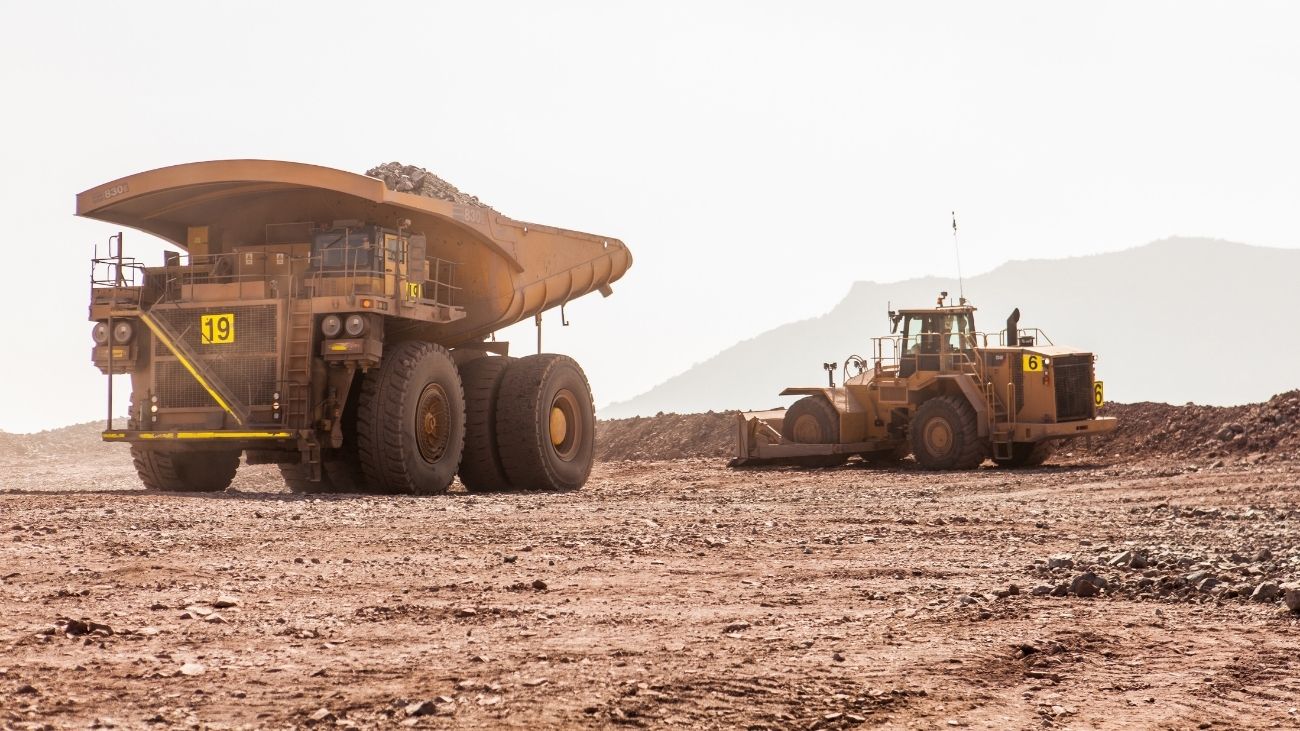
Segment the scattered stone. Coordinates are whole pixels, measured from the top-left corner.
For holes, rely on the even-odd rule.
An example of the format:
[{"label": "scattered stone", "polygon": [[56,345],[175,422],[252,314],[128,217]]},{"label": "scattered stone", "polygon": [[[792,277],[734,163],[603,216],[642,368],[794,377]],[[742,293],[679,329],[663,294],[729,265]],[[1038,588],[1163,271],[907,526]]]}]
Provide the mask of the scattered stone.
[{"label": "scattered stone", "polygon": [[1204,592],[1208,592],[1220,585],[1220,581],[1216,578],[1212,576],[1203,578],[1196,586],[1197,590]]},{"label": "scattered stone", "polygon": [[832,660],[836,662],[845,662],[845,657],[841,653],[835,652],[832,656]]},{"label": "scattered stone", "polygon": [[1269,582],[1261,582],[1250,595],[1251,601],[1264,602],[1274,601],[1278,598],[1280,591],[1280,587],[1276,584]]},{"label": "scattered stone", "polygon": [[218,609],[231,608],[237,606],[237,602],[236,598],[229,596],[221,596],[212,602],[211,606]]},{"label": "scattered stone", "polygon": [[197,663],[185,663],[180,668],[179,672],[184,675],[189,676],[197,676],[206,672],[206,668],[204,665]]},{"label": "scattered stone", "polygon": [[745,621],[738,621],[727,625],[723,630],[724,634],[736,633],[744,631],[750,628],[751,624]]},{"label": "scattered stone", "polygon": [[310,721],[318,723],[336,720],[335,716],[328,708],[320,708],[314,712],[308,717]]},{"label": "scattered stone", "polygon": [[477,610],[471,607],[461,607],[456,610],[455,614],[459,617],[471,617],[477,615]]},{"label": "scattered stone", "polygon": [[1053,590],[1053,586],[1043,585],[1035,586],[1031,591],[1031,595],[1036,596],[1043,596],[1051,594]]},{"label": "scattered stone", "polygon": [[1074,563],[1072,555],[1068,554],[1059,554],[1048,558],[1047,567],[1050,570],[1059,568],[1070,569],[1074,568]]},{"label": "scattered stone", "polygon": [[547,590],[548,586],[546,582],[540,579],[535,579],[532,583],[532,588],[538,591],[543,591]]},{"label": "scattered stone", "polygon": [[40,693],[32,684],[23,684],[17,687],[15,692],[20,695],[35,695]]},{"label": "scattered stone", "polygon": [[1283,600],[1288,610],[1294,613],[1300,613],[1300,588],[1288,588],[1283,595]]},{"label": "scattered stone", "polygon": [[404,707],[405,713],[409,716],[422,716],[433,715],[437,709],[436,704],[432,701],[426,700],[409,703]]},{"label": "scattered stone", "polygon": [[511,564],[516,563],[517,559],[517,555],[507,555],[503,557],[503,563]]}]

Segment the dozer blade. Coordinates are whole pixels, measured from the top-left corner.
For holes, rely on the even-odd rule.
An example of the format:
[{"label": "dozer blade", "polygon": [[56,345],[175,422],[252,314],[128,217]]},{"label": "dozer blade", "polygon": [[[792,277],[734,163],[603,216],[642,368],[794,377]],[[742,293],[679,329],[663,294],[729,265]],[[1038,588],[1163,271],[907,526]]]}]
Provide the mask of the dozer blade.
[{"label": "dozer blade", "polygon": [[736,417],[736,455],[727,463],[730,468],[741,468],[771,466],[824,466],[844,461],[837,456],[868,451],[877,445],[866,443],[820,444],[793,443],[784,441],[780,433],[785,411],[776,410],[761,412],[737,412]]}]

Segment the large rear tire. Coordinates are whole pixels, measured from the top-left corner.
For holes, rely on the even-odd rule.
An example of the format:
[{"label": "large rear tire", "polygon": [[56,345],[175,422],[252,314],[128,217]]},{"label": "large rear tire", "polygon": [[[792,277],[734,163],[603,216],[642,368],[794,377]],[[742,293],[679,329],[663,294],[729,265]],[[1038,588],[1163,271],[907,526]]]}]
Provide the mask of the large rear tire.
[{"label": "large rear tire", "polygon": [[465,435],[465,404],[460,376],[448,352],[440,345],[419,341],[407,341],[386,349],[383,364],[365,375],[359,400],[356,429],[359,461],[368,486],[374,491],[383,493],[425,495],[445,492],[452,483],[461,459]]},{"label": "large rear tire", "polygon": [[1013,443],[1011,458],[1001,459],[994,456],[993,460],[999,467],[1008,468],[1029,468],[1041,466],[1049,459],[1055,450],[1054,445],[1050,442],[1045,441],[1034,443]]},{"label": "large rear tire", "polygon": [[231,484],[239,466],[241,452],[237,450],[180,452],[161,451],[134,444],[130,448],[134,466],[144,486],[151,490],[193,492],[217,492],[225,490]]},{"label": "large rear tire", "polygon": [[589,384],[580,366],[566,355],[539,354],[519,359],[509,364],[502,377],[497,398],[496,429],[497,443],[503,471],[512,486],[525,489],[552,490],[576,490],[583,486],[589,477],[594,459],[595,421],[593,402]]},{"label": "large rear tire", "polygon": [[318,481],[311,481],[308,466],[300,463],[279,464],[281,475],[291,492],[299,494],[358,493],[367,492],[365,478],[355,454],[350,457],[344,456],[326,457],[322,464],[322,479]]},{"label": "large rear tire", "polygon": [[459,469],[459,477],[466,489],[472,492],[484,492],[509,489],[511,484],[502,464],[496,433],[497,414],[501,384],[506,371],[515,358],[485,356],[464,363],[460,369],[465,395],[466,427],[464,452]]},{"label": "large rear tire", "polygon": [[[824,396],[807,396],[797,401],[788,409],[782,422],[782,438],[787,442],[802,444],[838,444],[840,440],[840,423],[839,414]],[[812,455],[798,458],[798,464],[802,466],[829,467],[840,465],[847,461],[849,455]]]},{"label": "large rear tire", "polygon": [[976,411],[964,400],[957,396],[948,395],[934,397],[922,404],[911,421],[909,436],[913,454],[919,466],[931,470],[955,470],[974,469],[982,463],[987,453],[986,443],[979,437]]}]

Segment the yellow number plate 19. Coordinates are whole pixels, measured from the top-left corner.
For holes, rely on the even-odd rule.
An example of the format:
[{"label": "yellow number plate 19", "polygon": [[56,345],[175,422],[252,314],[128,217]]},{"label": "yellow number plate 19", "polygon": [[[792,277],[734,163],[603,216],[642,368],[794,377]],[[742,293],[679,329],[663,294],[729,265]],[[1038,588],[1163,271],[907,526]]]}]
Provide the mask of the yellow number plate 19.
[{"label": "yellow number plate 19", "polygon": [[1098,381],[1093,383],[1093,394],[1094,402],[1097,407],[1103,406],[1105,402],[1104,397],[1104,382]]},{"label": "yellow number plate 19", "polygon": [[202,344],[226,344],[235,342],[234,313],[201,315],[200,330]]},{"label": "yellow number plate 19", "polygon": [[1044,369],[1042,356],[1034,353],[1025,353],[1022,358],[1023,372],[1042,372]]}]

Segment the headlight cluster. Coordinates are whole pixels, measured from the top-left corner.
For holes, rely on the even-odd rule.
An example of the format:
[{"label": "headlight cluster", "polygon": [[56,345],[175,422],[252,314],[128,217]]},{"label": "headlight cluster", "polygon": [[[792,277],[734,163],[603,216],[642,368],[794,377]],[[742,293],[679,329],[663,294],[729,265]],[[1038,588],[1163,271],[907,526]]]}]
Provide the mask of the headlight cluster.
[{"label": "headlight cluster", "polygon": [[106,322],[96,322],[92,330],[92,336],[96,345],[108,345],[110,337],[115,344],[124,345],[130,342],[134,335],[134,325],[128,320],[121,320],[114,323],[111,333]]},{"label": "headlight cluster", "polygon": [[342,318],[338,315],[331,314],[321,318],[321,331],[324,336],[331,339],[336,338],[345,333],[349,337],[360,337],[365,334],[368,328],[368,322],[366,317],[360,314],[350,314]]}]

